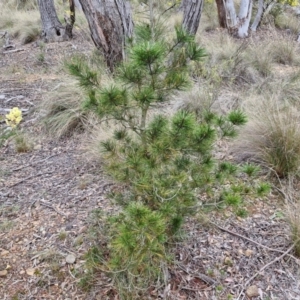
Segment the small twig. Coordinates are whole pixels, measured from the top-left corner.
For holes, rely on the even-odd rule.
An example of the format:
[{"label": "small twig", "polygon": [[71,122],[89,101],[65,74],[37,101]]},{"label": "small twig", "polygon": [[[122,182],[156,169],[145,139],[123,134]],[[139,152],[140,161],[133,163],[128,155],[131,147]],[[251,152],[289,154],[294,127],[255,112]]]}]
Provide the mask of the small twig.
[{"label": "small twig", "polygon": [[248,241],[262,248],[264,248],[270,251],[275,252],[281,253],[285,253],[284,251],[276,249],[270,248],[269,247],[259,243],[255,241],[244,236],[234,232],[222,227],[211,221],[208,221],[222,231],[226,232],[230,234],[238,237]]},{"label": "small twig", "polygon": [[25,97],[23,95],[19,95],[19,96],[12,97],[6,100],[5,103],[9,103],[11,101],[15,99],[22,99]]},{"label": "small twig", "polygon": [[25,51],[25,49],[21,48],[20,49],[16,49],[7,51],[4,51],[3,54],[7,54],[19,52],[21,51]]},{"label": "small twig", "polygon": [[60,154],[61,153],[56,153],[58,154],[54,154],[50,156],[49,156],[46,158],[42,160],[29,164],[22,166],[19,167],[12,170],[14,173],[14,171],[18,171],[24,168],[25,168],[36,165],[40,163],[44,162],[51,158]]},{"label": "small twig", "polygon": [[32,207],[33,207],[37,200],[38,199],[35,200],[31,203],[29,208],[30,210],[29,215],[30,213],[30,218],[32,215],[31,210],[32,212]]},{"label": "small twig", "polygon": [[22,183],[27,180],[37,177],[44,175],[48,175],[54,173],[54,171],[51,172],[41,173],[40,173],[33,175],[27,177],[9,186],[9,188],[16,186]]},{"label": "small twig", "polygon": [[175,7],[177,4],[176,3],[174,4],[165,10],[161,15],[161,16],[167,12],[168,11]]},{"label": "small twig", "polygon": [[66,217],[68,216],[63,213],[59,211],[53,206],[44,202],[41,201],[40,204],[44,206],[52,209],[58,213],[59,214],[65,217]]},{"label": "small twig", "polygon": [[23,101],[28,103],[29,105],[34,106],[35,106],[34,103],[33,103],[30,101],[26,99],[23,100]]},{"label": "small twig", "polygon": [[216,280],[202,273],[196,273],[198,274],[188,272],[184,267],[179,264],[176,265],[187,274],[194,277],[195,278],[197,278],[205,282],[206,284],[215,285],[218,283]]},{"label": "small twig", "polygon": [[299,240],[299,238],[297,241],[292,244],[292,246],[291,246],[281,255],[265,265],[257,272],[251,277],[247,280],[242,289],[237,299],[240,299],[241,296],[246,287],[250,284],[250,282],[254,279],[263,271],[268,267],[281,259],[285,256],[289,254],[288,253],[292,251],[295,245]]}]

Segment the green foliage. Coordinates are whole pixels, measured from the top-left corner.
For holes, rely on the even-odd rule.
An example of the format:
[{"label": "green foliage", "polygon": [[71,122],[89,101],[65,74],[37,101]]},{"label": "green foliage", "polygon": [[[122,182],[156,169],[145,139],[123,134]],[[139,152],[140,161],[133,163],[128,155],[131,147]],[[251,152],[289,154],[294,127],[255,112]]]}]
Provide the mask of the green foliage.
[{"label": "green foliage", "polygon": [[258,166],[250,163],[248,163],[244,165],[242,171],[248,175],[250,177],[256,174],[257,174],[257,172],[261,169]]},{"label": "green foliage", "polygon": [[122,282],[122,287],[128,291],[135,290],[137,287],[142,288],[147,288],[149,283],[156,279],[160,273],[161,262],[166,260],[165,242],[166,240],[166,224],[164,218],[160,212],[153,211],[146,206],[139,202],[131,202],[121,214],[116,217],[117,221],[113,220],[114,228],[112,232],[113,236],[109,247],[111,251],[110,255],[111,259],[108,263],[110,269],[114,274],[114,278],[118,283]]},{"label": "green foliage", "polygon": [[[80,80],[80,84],[89,91],[89,98],[86,103],[86,107],[97,111],[100,118],[111,118],[117,121],[121,126],[128,127],[139,136],[144,138],[144,130],[147,114],[151,105],[168,100],[171,95],[177,90],[184,90],[189,86],[188,69],[188,62],[201,59],[205,55],[204,50],[196,45],[193,37],[188,35],[181,29],[177,29],[172,43],[168,43],[157,40],[149,40],[149,34],[146,34],[149,26],[145,25],[137,26],[137,33],[136,42],[128,50],[128,59],[117,70],[115,76],[115,82],[109,86],[100,87],[95,76],[82,61],[79,61],[68,64],[69,71]],[[93,89],[97,86],[97,92]]]},{"label": "green foliage", "polygon": [[10,130],[6,128],[4,129],[5,128],[0,128],[0,147],[4,144],[5,144],[6,141],[15,135],[15,132],[12,130]]},{"label": "green foliage", "polygon": [[[180,28],[176,28],[173,38],[154,34],[146,23],[136,27],[136,35],[127,50],[128,57],[116,70],[112,83],[105,85],[99,85],[98,74],[93,72],[82,60],[73,60],[68,66],[71,74],[77,77],[81,86],[86,90],[88,97],[84,107],[95,112],[101,121],[105,121],[116,128],[112,136],[101,144],[106,171],[117,181],[121,183],[123,187],[110,194],[123,208],[122,212],[110,220],[107,245],[109,255],[104,268],[112,275],[115,284],[122,295],[130,295],[133,300],[139,291],[150,286],[159,277],[163,263],[168,261],[168,243],[174,239],[186,217],[195,213],[200,205],[197,200],[199,194],[204,193],[212,187],[216,181],[228,175],[233,176],[238,169],[232,164],[224,163],[219,166],[212,159],[213,146],[219,136],[236,136],[236,127],[245,124],[246,116],[239,110],[232,112],[226,116],[218,116],[209,111],[204,118],[182,109],[171,116],[150,113],[158,102],[166,102],[176,91],[185,90],[191,85],[189,75],[189,62],[200,61],[205,55],[204,50],[195,44],[194,37],[187,34]],[[240,194],[230,192],[226,196],[226,203],[233,205],[242,202]]]}]

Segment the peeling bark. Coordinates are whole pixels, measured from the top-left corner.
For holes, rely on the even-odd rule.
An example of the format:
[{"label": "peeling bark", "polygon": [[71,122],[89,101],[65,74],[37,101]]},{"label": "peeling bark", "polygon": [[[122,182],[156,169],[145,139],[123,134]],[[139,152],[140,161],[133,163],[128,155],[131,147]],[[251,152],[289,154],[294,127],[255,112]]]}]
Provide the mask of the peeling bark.
[{"label": "peeling bark", "polygon": [[249,28],[252,11],[252,0],[241,0],[240,9],[238,17],[238,33],[237,33],[239,38],[244,38],[248,36],[248,30]]},{"label": "peeling bark", "polygon": [[237,16],[233,0],[223,0],[224,2],[224,6],[226,14],[226,22],[228,30],[230,34],[239,38],[244,38],[248,36],[248,33],[250,22],[252,10],[252,0],[241,0],[240,5],[239,13]]},{"label": "peeling bark", "polygon": [[122,0],[79,0],[88,22],[91,33],[91,36],[96,47],[102,51],[108,66],[112,72],[115,65],[124,59],[124,53],[125,37],[132,37],[133,24],[130,6],[129,2]]}]

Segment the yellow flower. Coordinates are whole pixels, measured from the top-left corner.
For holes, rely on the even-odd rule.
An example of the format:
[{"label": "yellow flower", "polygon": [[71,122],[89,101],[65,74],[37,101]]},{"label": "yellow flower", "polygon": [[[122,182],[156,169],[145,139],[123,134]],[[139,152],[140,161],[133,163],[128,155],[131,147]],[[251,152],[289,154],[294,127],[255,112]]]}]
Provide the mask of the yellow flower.
[{"label": "yellow flower", "polygon": [[10,110],[10,112],[5,116],[6,118],[6,124],[12,128],[16,128],[19,123],[21,122],[22,118],[22,113],[20,109],[16,107],[15,107]]}]

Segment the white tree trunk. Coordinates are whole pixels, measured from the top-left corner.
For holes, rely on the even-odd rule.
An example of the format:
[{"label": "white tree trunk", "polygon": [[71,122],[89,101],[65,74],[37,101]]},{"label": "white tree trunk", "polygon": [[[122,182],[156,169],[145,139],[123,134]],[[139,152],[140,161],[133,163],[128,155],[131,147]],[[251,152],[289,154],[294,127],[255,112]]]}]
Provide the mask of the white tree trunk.
[{"label": "white tree trunk", "polygon": [[248,31],[250,23],[251,16],[252,10],[252,0],[241,0],[240,9],[238,17],[238,37],[240,38],[244,38],[248,36]]},{"label": "white tree trunk", "polygon": [[237,20],[236,11],[234,5],[234,1],[232,0],[224,0],[224,3],[226,14],[227,27],[230,31],[230,29],[235,29],[237,25]]},{"label": "white tree trunk", "polygon": [[258,4],[259,5],[258,8],[255,18],[251,26],[251,31],[255,32],[260,24],[263,17],[264,11],[264,0],[257,0],[259,1]]},{"label": "white tree trunk", "polygon": [[234,4],[234,0],[224,0],[224,6],[226,13],[226,17],[227,27],[230,34],[239,38],[244,38],[248,36],[248,33],[250,22],[252,10],[252,0],[241,0],[240,5],[239,13],[237,17],[236,12]]}]

